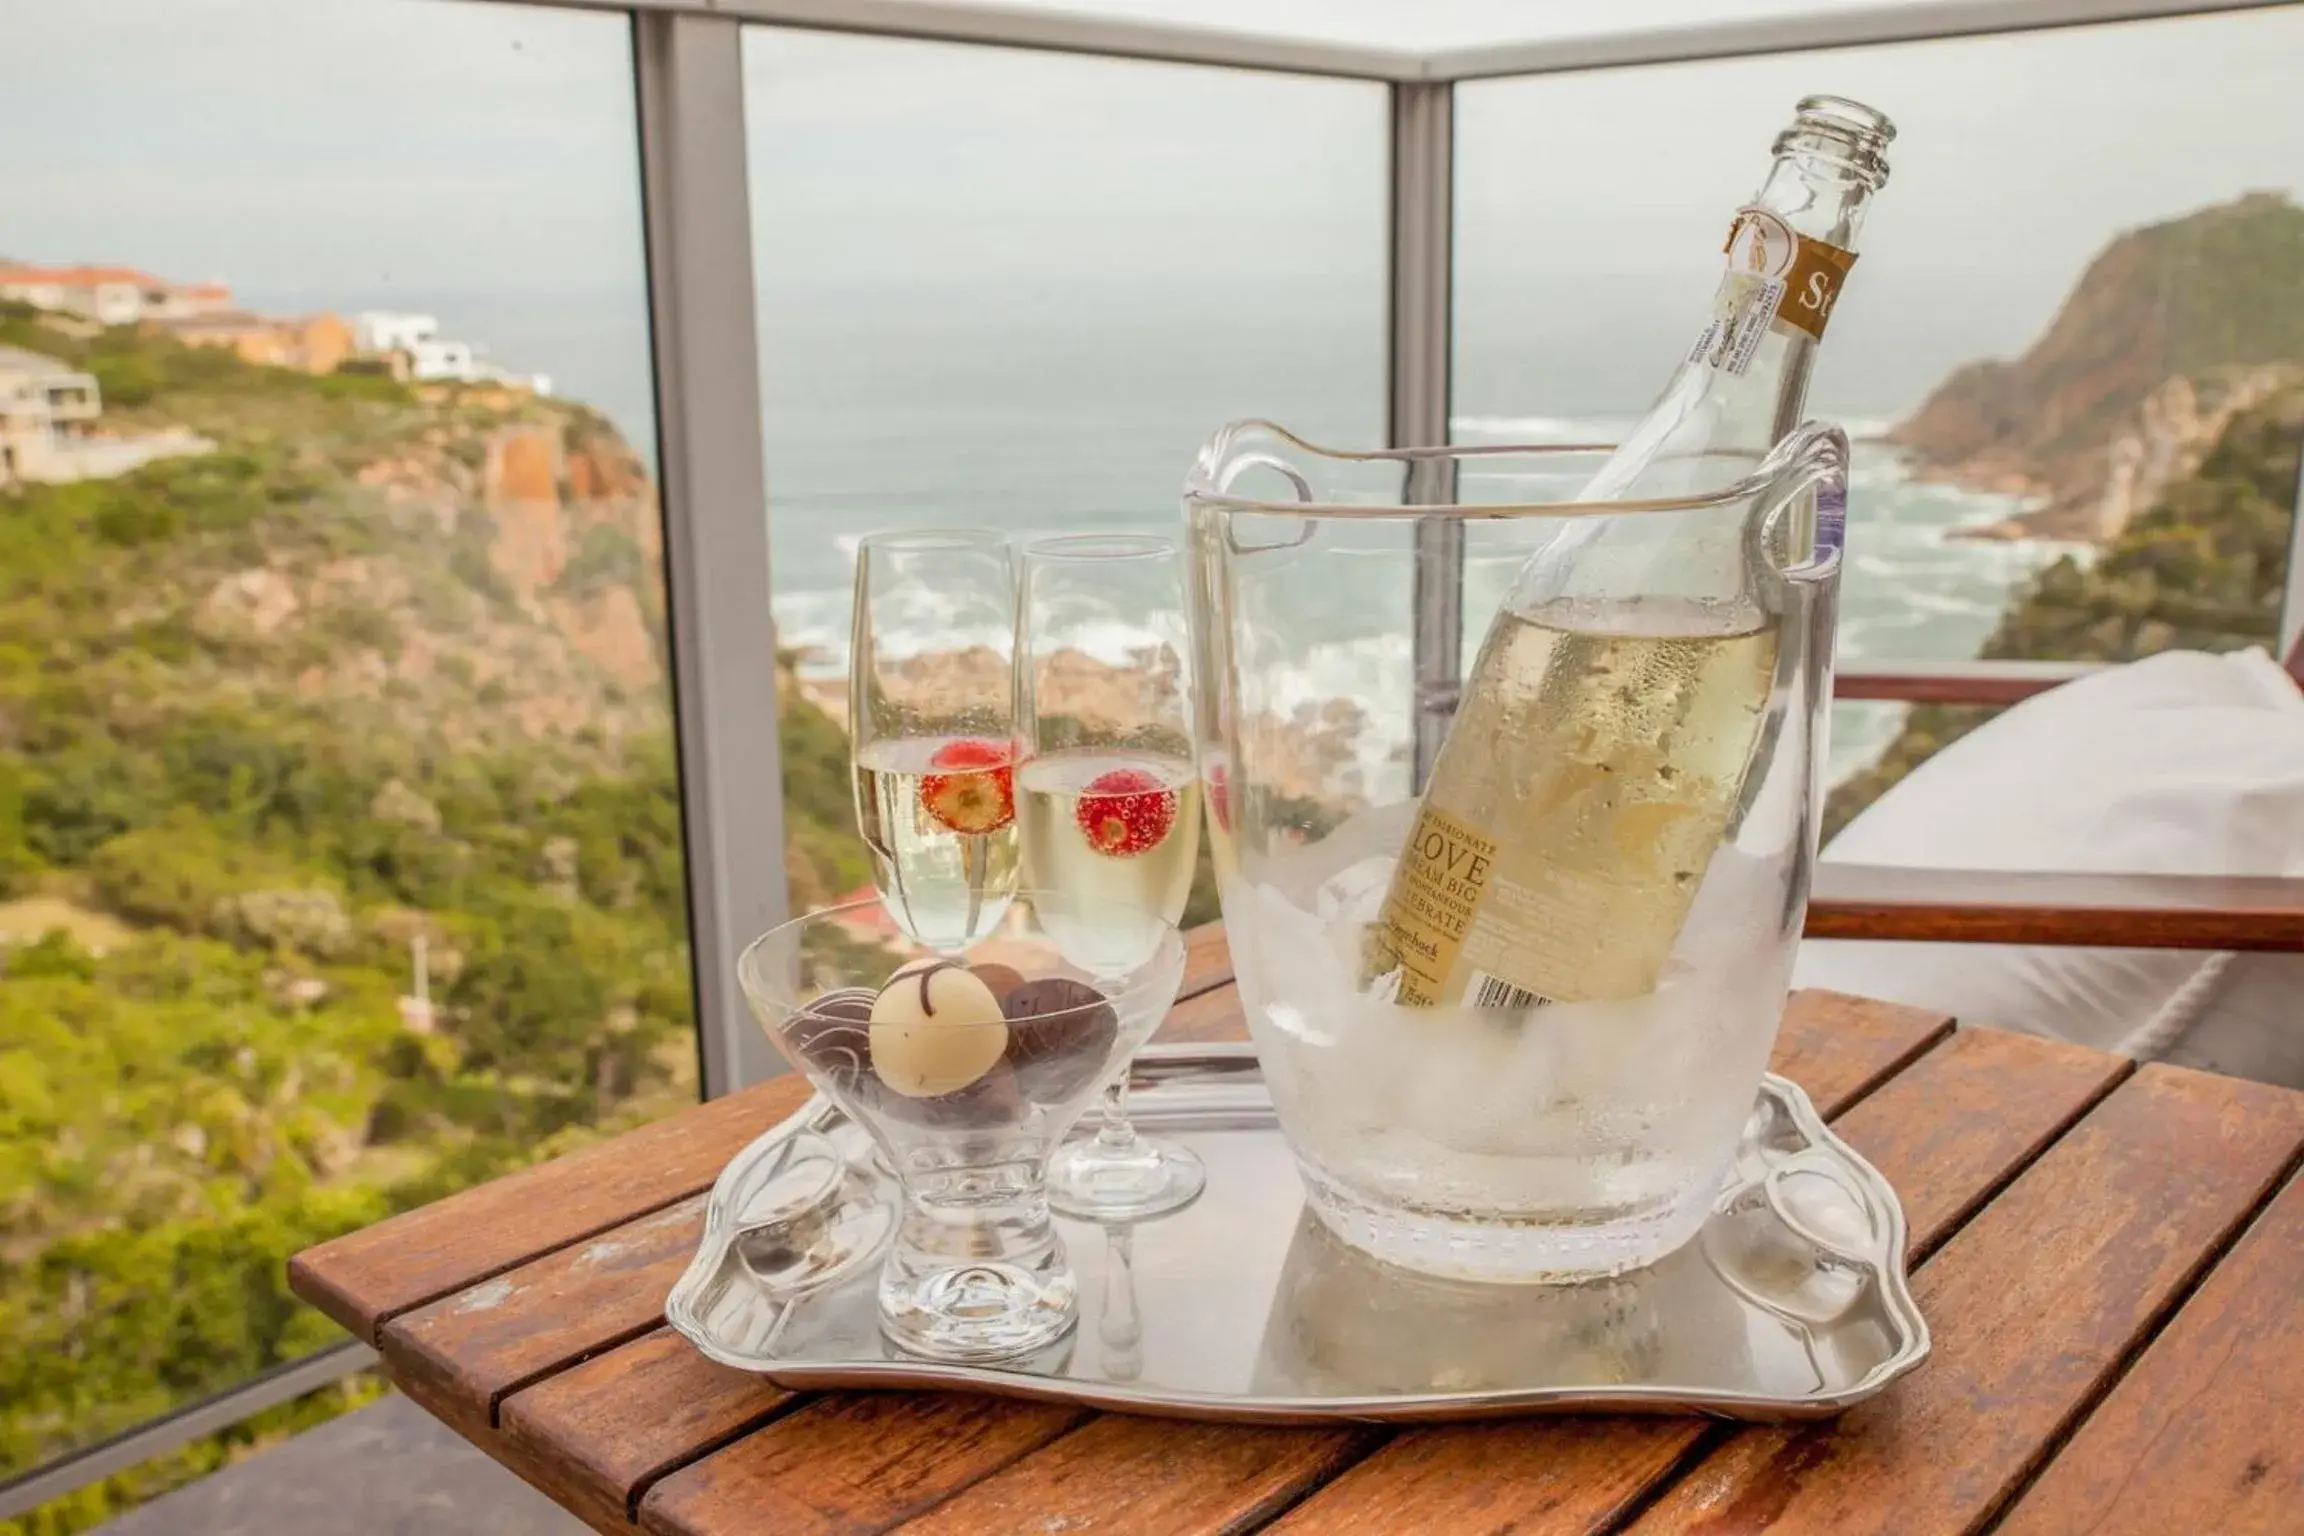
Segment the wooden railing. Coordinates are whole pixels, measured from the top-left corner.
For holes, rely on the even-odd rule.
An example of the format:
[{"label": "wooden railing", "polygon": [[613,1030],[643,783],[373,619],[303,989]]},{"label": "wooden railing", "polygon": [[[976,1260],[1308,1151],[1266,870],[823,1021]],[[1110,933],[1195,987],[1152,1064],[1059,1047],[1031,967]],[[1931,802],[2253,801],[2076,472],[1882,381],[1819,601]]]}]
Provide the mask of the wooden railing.
[{"label": "wooden railing", "polygon": [[2097,663],[1999,661],[1921,662],[1843,662],[1834,673],[1834,698],[1840,700],[2003,706],[2011,705],[2100,669]]},{"label": "wooden railing", "polygon": [[[1809,937],[2116,947],[2304,951],[2304,879],[2012,872],[1877,867],[1826,862],[1818,865],[1805,929]],[[1834,698],[2005,707],[2097,670],[2091,663],[1972,661],[1944,663],[1845,663],[1836,672]],[[2304,684],[2304,645],[2288,657],[2288,670]]]}]

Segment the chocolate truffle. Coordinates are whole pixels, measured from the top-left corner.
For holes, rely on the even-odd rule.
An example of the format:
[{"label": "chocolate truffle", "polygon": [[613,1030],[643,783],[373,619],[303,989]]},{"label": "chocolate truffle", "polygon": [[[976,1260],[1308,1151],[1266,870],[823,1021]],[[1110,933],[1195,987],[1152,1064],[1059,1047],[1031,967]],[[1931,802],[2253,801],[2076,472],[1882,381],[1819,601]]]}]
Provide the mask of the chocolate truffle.
[{"label": "chocolate truffle", "polygon": [[874,991],[858,987],[831,991],[807,1002],[788,1019],[783,1028],[785,1042],[804,1067],[819,1073],[841,1087],[852,1087],[866,1078],[872,1068],[868,1026]]},{"label": "chocolate truffle", "polygon": [[1002,999],[1025,983],[1023,975],[1013,967],[996,962],[972,964],[969,969],[990,991],[996,999]]},{"label": "chocolate truffle", "polygon": [[1045,1104],[1064,1101],[1087,1087],[1107,1067],[1117,1033],[1117,1015],[1103,993],[1087,983],[1064,978],[1046,978],[1019,986],[1002,1000],[1010,1029],[1006,1057],[1028,1099]]},{"label": "chocolate truffle", "polygon": [[976,1082],[1001,1061],[1009,1041],[1001,1005],[983,982],[957,961],[929,959],[900,969],[874,999],[869,1016],[870,1057],[874,1072],[887,1088],[912,1099],[951,1095]]}]

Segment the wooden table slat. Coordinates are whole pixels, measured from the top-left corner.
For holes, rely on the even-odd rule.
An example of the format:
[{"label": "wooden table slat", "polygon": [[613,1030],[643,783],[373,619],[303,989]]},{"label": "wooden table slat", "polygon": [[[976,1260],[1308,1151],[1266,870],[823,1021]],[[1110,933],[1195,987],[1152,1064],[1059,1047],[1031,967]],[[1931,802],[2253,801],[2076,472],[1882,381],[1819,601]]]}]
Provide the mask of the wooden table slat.
[{"label": "wooden table slat", "polygon": [[1953,1023],[1949,1015],[1822,990],[1805,990],[1791,995],[1770,1062],[1770,1069],[1805,1088],[1820,1113],[1829,1119],[1904,1069],[1952,1033]]},{"label": "wooden table slat", "polygon": [[648,1490],[641,1502],[641,1527],[657,1536],[844,1536],[885,1529],[925,1511],[1090,1418],[1089,1411],[1068,1406],[945,1394],[837,1394],[812,1400],[757,1432],[664,1478]]},{"label": "wooden table slat", "polygon": [[1151,1038],[1151,1044],[1201,1044],[1242,1041],[1247,1038],[1237,986],[1227,986],[1208,990],[1180,1001],[1169,1012]]},{"label": "wooden table slat", "polygon": [[1227,934],[1221,922],[1209,922],[1186,932],[1186,965],[1178,996],[1182,999],[1232,980],[1234,975]]},{"label": "wooden table slat", "polygon": [[477,1285],[542,1254],[585,1240],[708,1188],[736,1151],[805,1101],[806,1084],[787,1076],[751,1087],[561,1158],[513,1174],[307,1250],[290,1260],[291,1289],[366,1343],[377,1343],[382,1324],[406,1311]]},{"label": "wooden table slat", "polygon": [[[736,1151],[806,1100],[806,1083],[789,1075],[731,1094],[548,1163],[518,1172],[307,1250],[290,1260],[291,1289],[366,1343],[377,1344],[381,1327],[394,1316],[484,1282],[511,1269],[707,1189]],[[1187,999],[1229,983],[1233,971],[1222,925],[1209,923],[1187,934],[1186,970],[1178,995]]]},{"label": "wooden table slat", "polygon": [[663,1299],[693,1256],[701,1237],[705,1196],[698,1195],[643,1219],[552,1254],[393,1320],[383,1330],[379,1347],[396,1380],[437,1415],[468,1435],[482,1435],[495,1426],[498,1399],[533,1380],[650,1330],[662,1321]]},{"label": "wooden table slat", "polygon": [[[1508,1529],[1524,1534],[1605,1530],[1639,1504],[1716,1431],[1697,1420],[1619,1419],[1437,1427],[1406,1432],[1300,1506],[1277,1528],[1291,1536],[1370,1530]],[[2128,1071],[2126,1063],[2098,1052],[1998,1031],[1964,1029],[1841,1116],[1835,1126],[1901,1192],[1912,1253],[1929,1252],[2009,1175],[2024,1166]]]},{"label": "wooden table slat", "polygon": [[800,1400],[759,1375],[710,1362],[668,1327],[586,1361],[507,1398],[501,1408],[502,1457],[533,1482],[545,1478],[547,1491],[601,1531],[620,1530],[634,1517],[639,1495],[657,1479],[768,1421]]},{"label": "wooden table slat", "polygon": [[2149,1348],[1998,1528],[2001,1536],[2169,1536],[2175,1532],[2270,1533],[2304,1526],[2304,1297],[2304,1180],[2293,1179]]},{"label": "wooden table slat", "polygon": [[920,1536],[1008,1536],[1012,1533],[1114,1531],[1169,1532],[1248,1529],[1265,1522],[1303,1489],[1321,1482],[1378,1436],[1375,1430],[1359,1427],[1242,1429],[1236,1426],[1103,1415],[962,1492],[902,1529]]},{"label": "wooden table slat", "polygon": [[2069,1044],[1989,1028],[1967,1028],[1835,1121],[1835,1130],[1888,1178],[1906,1215],[1908,1262],[1916,1263],[1961,1228],[1986,1201],[2041,1154],[2133,1071],[2129,1060]]},{"label": "wooden table slat", "polygon": [[2246,1220],[2304,1143],[2304,1095],[2157,1065],[2131,1076],[1943,1247],[1921,1273],[1916,1290],[1935,1336],[1929,1365],[1889,1392],[1820,1427],[1741,1430],[1679,1481],[1631,1529],[1655,1533],[1828,1532],[1833,1534],[1971,1531],[1988,1519],[2230,1233]]}]

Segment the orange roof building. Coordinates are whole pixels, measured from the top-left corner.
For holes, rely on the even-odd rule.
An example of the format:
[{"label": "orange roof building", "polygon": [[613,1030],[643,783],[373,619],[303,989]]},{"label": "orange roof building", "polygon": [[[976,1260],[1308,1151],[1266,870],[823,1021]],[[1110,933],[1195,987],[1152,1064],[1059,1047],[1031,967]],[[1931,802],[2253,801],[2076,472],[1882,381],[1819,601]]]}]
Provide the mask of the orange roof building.
[{"label": "orange roof building", "polygon": [[0,297],[109,324],[131,324],[150,319],[178,319],[219,312],[232,307],[229,287],[213,281],[180,286],[135,268],[91,265],[49,266],[0,264]]}]

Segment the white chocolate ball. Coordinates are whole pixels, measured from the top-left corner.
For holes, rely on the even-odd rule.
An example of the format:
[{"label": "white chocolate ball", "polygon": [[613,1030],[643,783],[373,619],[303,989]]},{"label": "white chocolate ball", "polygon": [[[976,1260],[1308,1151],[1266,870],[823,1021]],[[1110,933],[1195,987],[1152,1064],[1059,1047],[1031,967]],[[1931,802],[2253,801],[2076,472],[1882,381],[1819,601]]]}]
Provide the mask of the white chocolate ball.
[{"label": "white chocolate ball", "polygon": [[955,1093],[980,1079],[1001,1061],[1008,1044],[1008,1031],[1000,1003],[986,984],[962,965],[926,959],[901,968],[875,998],[870,1012],[869,1035],[872,1066],[882,1082],[896,1093],[916,1099]]}]

